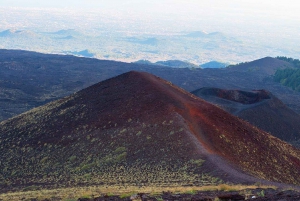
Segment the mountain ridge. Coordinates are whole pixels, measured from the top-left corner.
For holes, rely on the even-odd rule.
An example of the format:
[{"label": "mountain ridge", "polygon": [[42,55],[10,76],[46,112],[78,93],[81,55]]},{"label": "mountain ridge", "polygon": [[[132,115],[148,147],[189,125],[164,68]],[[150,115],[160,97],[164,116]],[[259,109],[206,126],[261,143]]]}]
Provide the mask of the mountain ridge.
[{"label": "mountain ridge", "polygon": [[[14,189],[29,186],[34,184],[39,186],[56,185],[68,186],[71,182],[74,185],[106,184],[111,185],[121,183],[128,185],[154,184],[159,185],[195,185],[216,184],[225,181],[236,183],[249,183],[273,181],[299,185],[299,178],[293,177],[300,172],[300,151],[280,140],[266,133],[214,106],[165,80],[144,72],[129,72],[91,86],[65,98],[52,102],[0,123],[0,141],[1,161],[0,167],[4,170],[0,176],[7,183],[2,185],[2,189]],[[270,167],[277,171],[269,172]],[[265,154],[262,150],[268,150]]]},{"label": "mountain ridge", "polygon": [[256,65],[257,61],[247,63],[247,69],[237,67],[231,67],[222,69],[178,68],[174,68],[127,63],[113,61],[92,59],[67,55],[59,55],[43,54],[34,52],[15,50],[0,50],[0,66],[1,70],[0,79],[1,96],[0,101],[0,121],[46,103],[50,101],[58,99],[98,82],[132,70],[145,71],[154,74],[172,82],[188,91],[192,91],[204,87],[217,87],[222,88],[247,90],[258,89],[265,89],[271,92],[296,112],[300,114],[300,106],[299,102],[300,94],[274,81],[269,73],[266,73],[259,68],[264,68],[263,61],[269,66],[274,69],[282,67],[283,68],[292,66],[287,62],[279,61],[278,59],[268,58],[261,59],[261,65]]}]

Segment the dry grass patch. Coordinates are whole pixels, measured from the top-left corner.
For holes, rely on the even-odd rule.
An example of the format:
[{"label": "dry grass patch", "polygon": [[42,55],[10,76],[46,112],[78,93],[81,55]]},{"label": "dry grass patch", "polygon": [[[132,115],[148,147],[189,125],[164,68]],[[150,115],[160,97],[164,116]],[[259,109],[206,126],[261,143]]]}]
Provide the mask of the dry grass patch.
[{"label": "dry grass patch", "polygon": [[123,197],[128,197],[139,192],[144,193],[149,193],[153,195],[157,195],[163,192],[189,193],[195,193],[198,191],[236,191],[249,190],[259,188],[265,189],[270,188],[276,189],[276,186],[248,185],[234,185],[220,184],[222,185],[210,186],[189,187],[177,186],[168,187],[156,186],[145,186],[141,187],[135,186],[96,186],[84,187],[68,188],[64,188],[49,190],[39,190],[35,191],[19,192],[0,194],[0,200],[6,201],[21,200],[29,200],[34,198],[38,200],[42,200],[47,198],[51,200],[58,199],[65,201],[70,200],[76,200],[79,198],[88,198],[97,197],[105,195],[119,195]]}]

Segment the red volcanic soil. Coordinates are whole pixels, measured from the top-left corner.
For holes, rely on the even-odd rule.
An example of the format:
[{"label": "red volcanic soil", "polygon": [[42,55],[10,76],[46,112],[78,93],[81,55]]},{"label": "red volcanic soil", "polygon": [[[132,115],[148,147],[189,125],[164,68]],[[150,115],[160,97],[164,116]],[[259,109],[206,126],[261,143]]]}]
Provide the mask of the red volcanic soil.
[{"label": "red volcanic soil", "polygon": [[[251,125],[246,123],[241,120],[230,115],[225,111],[217,109],[211,105],[206,105],[200,109],[198,104],[194,105],[192,104],[188,106],[192,119],[190,127],[194,132],[198,139],[206,148],[212,156],[217,155],[241,168],[246,172],[258,177],[279,182],[298,183],[298,177],[294,176],[299,174],[299,150],[295,149],[290,145],[262,131]],[[289,179],[283,174],[288,170],[294,172],[290,174]]]},{"label": "red volcanic soil", "polygon": [[299,147],[300,139],[300,115],[296,113],[285,105],[276,97],[271,93],[267,91],[263,90],[244,91],[240,90],[228,90],[216,88],[202,88],[191,92],[201,98],[222,108],[230,113],[243,119],[263,130],[268,132],[274,136],[279,138],[292,144]]},{"label": "red volcanic soil", "polygon": [[[147,73],[132,72],[121,76],[115,81],[120,82],[122,79],[131,80],[136,83],[135,89],[141,93],[148,94],[143,97],[149,97],[146,107],[158,110],[165,108],[159,106],[168,104],[172,111],[180,115],[186,121],[193,136],[197,138],[199,146],[199,152],[210,157],[219,156],[234,165],[251,174],[256,177],[279,182],[299,184],[300,178],[294,175],[299,175],[300,171],[300,151],[294,148],[290,145],[270,135],[216,107],[161,79]],[[144,103],[145,99],[138,99]],[[155,95],[155,99],[150,97]],[[145,112],[150,110],[145,108]]]},{"label": "red volcanic soil", "polygon": [[[3,171],[0,176],[13,183],[25,183],[30,181],[47,183],[49,179],[56,182],[77,181],[77,174],[92,180],[91,174],[103,178],[112,171],[116,164],[124,169],[117,169],[107,182],[111,182],[115,177],[119,177],[123,183],[127,181],[119,175],[132,164],[137,164],[141,168],[148,165],[145,169],[149,171],[159,165],[167,169],[198,159],[206,160],[197,173],[209,173],[222,179],[226,182],[243,183],[263,182],[267,180],[275,182],[300,185],[300,150],[299,150],[244,121],[164,80],[148,73],[140,72],[129,72],[94,85],[65,98],[35,109],[11,119],[0,123],[0,152],[5,154],[0,155],[0,167]],[[158,182],[157,177],[163,177],[167,175],[159,175],[159,170],[155,175],[149,174],[149,178],[143,179],[145,184],[150,178]],[[180,168],[175,171],[170,170],[173,176]],[[18,167],[16,172],[13,168],[6,167]],[[114,166],[109,166],[114,161]]]},{"label": "red volcanic soil", "polygon": [[[106,97],[101,96],[106,108],[115,108],[111,110],[104,110],[107,116],[115,116],[114,121],[121,125],[126,120],[130,118],[140,118],[155,119],[159,116],[167,115],[171,114],[180,116],[187,124],[192,134],[198,141],[199,153],[204,154],[209,157],[219,156],[234,165],[246,172],[251,174],[256,177],[274,181],[289,183],[300,184],[300,178],[294,175],[300,175],[300,151],[272,136],[212,105],[173,85],[169,82],[147,73],[135,72],[130,72],[91,87],[78,93],[79,96],[88,97],[96,88],[101,87],[101,95],[106,94],[115,98],[109,97],[109,102],[105,101]],[[119,102],[120,106],[116,106],[114,99]],[[216,164],[221,166],[226,164]]]}]

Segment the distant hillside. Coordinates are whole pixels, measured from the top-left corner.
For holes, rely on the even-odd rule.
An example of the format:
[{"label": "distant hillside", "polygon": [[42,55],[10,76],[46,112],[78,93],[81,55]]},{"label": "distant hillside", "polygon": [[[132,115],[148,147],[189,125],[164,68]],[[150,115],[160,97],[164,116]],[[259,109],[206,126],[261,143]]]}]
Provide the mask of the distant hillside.
[{"label": "distant hillside", "polygon": [[216,61],[211,61],[200,65],[201,68],[224,68],[228,66],[229,64]]},{"label": "distant hillside", "polygon": [[288,67],[292,67],[293,65],[288,62],[277,59],[275,59],[271,57],[268,57],[260,59],[250,62],[246,62],[238,64],[239,65],[228,66],[230,70],[235,71],[240,71],[252,73],[255,73],[257,76],[262,78],[266,76],[274,75],[277,70],[279,69],[283,69]]},{"label": "distant hillside", "polygon": [[13,30],[10,29],[0,32],[0,37],[35,37],[38,35],[35,32],[23,30]]},{"label": "distant hillside", "polygon": [[57,35],[62,36],[62,35],[65,36],[72,36],[81,35],[81,33],[80,33],[74,29],[61,29],[63,30],[59,30],[55,32],[50,32],[49,34]]},{"label": "distant hillside", "polygon": [[245,91],[237,90],[227,90],[216,88],[202,88],[191,92],[194,94],[203,99],[220,107],[234,115],[239,117],[279,138],[296,146],[300,147],[300,115],[296,113],[289,108],[285,105],[277,98],[272,94],[264,90]]},{"label": "distant hillside", "polygon": [[124,63],[109,61],[103,61],[74,56],[43,54],[32,52],[16,50],[0,50],[0,67],[1,71],[0,78],[0,121],[51,101],[65,96],[98,82],[128,71],[134,69],[139,69],[139,65],[128,64]]},{"label": "distant hillside", "polygon": [[167,67],[178,68],[198,68],[200,67],[196,65],[189,62],[177,60],[158,61],[154,63],[151,62],[147,60],[138,60],[140,61],[132,62],[138,64],[155,65]]},{"label": "distant hillside", "polygon": [[139,60],[132,63],[141,64],[149,65],[153,65],[155,64],[148,60]]},{"label": "distant hillside", "polygon": [[87,50],[77,51],[65,51],[66,54],[69,54],[79,56],[87,57],[91,58],[95,56],[95,55],[88,50],[86,49]]},{"label": "distant hillside", "polygon": [[11,119],[0,123],[0,166],[1,192],[17,189],[28,188],[37,188],[91,185],[112,185],[116,184],[140,186],[146,185],[165,186],[200,185],[214,184],[222,182],[247,183],[266,182],[262,179],[300,185],[300,178],[294,176],[300,174],[300,151],[243,121],[212,105],[198,98],[166,81],[147,73],[130,72],[94,85],[72,95],[37,108]]},{"label": "distant hillside", "polygon": [[295,59],[282,56],[279,56],[275,58],[277,59],[288,62],[294,65],[294,67],[299,68],[300,68],[300,60],[299,59]]},{"label": "distant hillside", "polygon": [[133,37],[130,37],[126,38],[126,40],[127,42],[136,43],[144,45],[150,45],[154,46],[158,44],[159,40],[158,39],[153,37],[151,38],[141,38]]},{"label": "distant hillside", "polygon": [[177,68],[196,68],[200,67],[196,65],[188,62],[177,60],[169,60],[165,61],[158,61],[153,64],[157,65],[168,66],[170,67]]},{"label": "distant hillside", "polygon": [[287,68],[285,69],[281,69],[277,70],[274,76],[274,80],[277,82],[281,83],[281,84],[290,88],[298,92],[300,92],[300,69]]},{"label": "distant hillside", "polygon": [[259,89],[264,89],[268,90],[296,112],[300,113],[300,93],[294,91],[273,80],[273,76],[277,69],[283,69],[293,67],[290,63],[269,57],[221,69],[181,68],[171,68],[166,66],[150,65],[145,65],[94,59],[64,55],[43,54],[34,52],[15,50],[0,50],[0,121],[21,113],[51,101],[65,96],[103,80],[113,77],[132,70],[146,71],[161,77],[189,91],[193,91],[202,87],[216,87],[220,88],[248,90]]},{"label": "distant hillside", "polygon": [[0,37],[8,37],[12,35],[13,35],[13,31],[9,30],[5,30],[5,31],[0,32]]},{"label": "distant hillside", "polygon": [[71,35],[66,35],[68,36],[57,37],[56,39],[64,40],[68,40],[75,39],[75,37]]}]

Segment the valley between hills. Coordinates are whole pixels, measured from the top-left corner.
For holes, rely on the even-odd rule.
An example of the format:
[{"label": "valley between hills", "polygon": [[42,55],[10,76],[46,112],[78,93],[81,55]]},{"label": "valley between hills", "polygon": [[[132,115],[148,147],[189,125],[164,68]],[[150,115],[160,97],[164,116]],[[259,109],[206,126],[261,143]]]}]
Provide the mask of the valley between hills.
[{"label": "valley between hills", "polygon": [[0,50],[1,85],[0,114],[0,200],[128,200],[234,200],[233,195],[238,200],[252,199],[250,200],[276,200],[280,199],[299,200],[300,180],[300,138],[299,93],[273,80],[273,76],[278,69],[297,68],[292,63],[275,58],[268,57],[220,69],[175,68],[151,65],[100,60],[64,55],[53,55],[17,50]]}]

